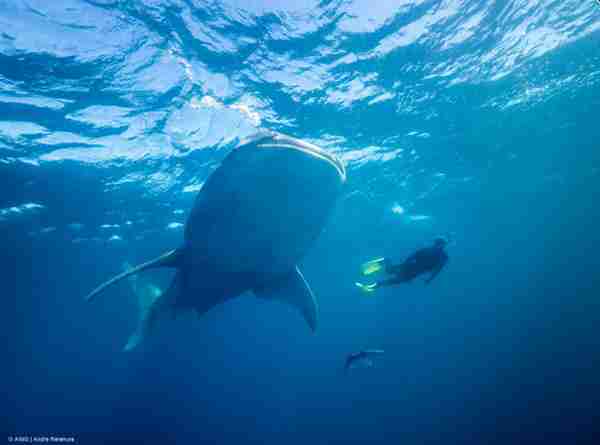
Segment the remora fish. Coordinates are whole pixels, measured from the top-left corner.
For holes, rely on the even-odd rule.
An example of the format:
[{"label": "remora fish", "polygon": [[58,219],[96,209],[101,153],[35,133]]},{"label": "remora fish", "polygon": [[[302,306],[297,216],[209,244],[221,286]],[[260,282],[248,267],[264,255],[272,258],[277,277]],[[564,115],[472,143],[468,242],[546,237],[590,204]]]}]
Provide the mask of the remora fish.
[{"label": "remora fish", "polygon": [[384,354],[384,351],[380,349],[369,349],[350,354],[346,359],[344,369],[346,370],[360,366],[369,367],[373,367],[373,360],[376,356]]}]

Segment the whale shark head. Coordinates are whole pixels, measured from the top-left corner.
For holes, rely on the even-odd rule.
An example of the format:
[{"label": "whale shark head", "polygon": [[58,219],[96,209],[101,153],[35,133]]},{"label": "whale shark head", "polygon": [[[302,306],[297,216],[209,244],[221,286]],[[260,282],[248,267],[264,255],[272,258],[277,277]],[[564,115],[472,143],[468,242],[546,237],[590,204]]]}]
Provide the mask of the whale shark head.
[{"label": "whale shark head", "polygon": [[294,213],[291,208],[297,205],[300,216],[309,221],[322,214],[326,215],[337,197],[346,179],[346,174],[344,166],[336,157],[317,146],[297,139],[275,133],[269,137],[256,142],[256,147],[246,146],[251,159],[246,159],[247,165],[255,165],[257,174],[252,180],[257,187],[263,186],[262,196],[269,197],[271,205],[280,208],[279,215],[280,222],[285,224],[285,217]]},{"label": "whale shark head", "polygon": [[346,178],[346,174],[345,167],[338,158],[319,147],[310,143],[274,132],[270,132],[267,136],[255,138],[256,147],[260,149],[265,159],[269,159],[270,162],[295,163],[296,170],[305,170],[305,174],[312,170],[316,174],[324,174],[328,169],[334,181],[344,182]]},{"label": "whale shark head", "polygon": [[[341,191],[346,178],[345,167],[335,156],[312,144],[273,132],[267,132],[241,142],[227,157],[220,166],[208,179],[199,193],[186,227],[185,240],[188,247],[211,257],[214,263],[227,270],[250,270],[263,274],[278,274],[292,267],[305,253],[322,229]],[[271,266],[268,271],[264,267],[265,257]],[[243,260],[244,265],[236,264]]]},{"label": "whale shark head", "polygon": [[[246,180],[256,185],[263,184],[280,188],[283,193],[287,193],[287,199],[297,198],[303,200],[312,193],[319,192],[320,195],[336,195],[346,179],[345,167],[338,158],[319,147],[313,144],[274,132],[260,133],[250,140],[242,141],[238,146],[234,158],[244,165],[238,165],[236,169],[243,171],[250,169],[254,170],[255,175],[249,174]],[[273,195],[272,188],[265,196]],[[311,199],[317,198],[313,195]]]}]

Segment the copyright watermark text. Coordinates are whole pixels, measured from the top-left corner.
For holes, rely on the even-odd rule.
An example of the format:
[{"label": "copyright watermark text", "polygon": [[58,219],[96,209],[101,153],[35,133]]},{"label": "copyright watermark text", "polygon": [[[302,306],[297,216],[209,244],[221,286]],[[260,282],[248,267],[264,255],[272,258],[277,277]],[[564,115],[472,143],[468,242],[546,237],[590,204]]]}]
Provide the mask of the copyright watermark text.
[{"label": "copyright watermark text", "polygon": [[69,443],[76,443],[76,440],[74,436],[58,436],[50,435],[46,436],[40,435],[36,436],[24,435],[9,435],[7,439],[8,443]]}]

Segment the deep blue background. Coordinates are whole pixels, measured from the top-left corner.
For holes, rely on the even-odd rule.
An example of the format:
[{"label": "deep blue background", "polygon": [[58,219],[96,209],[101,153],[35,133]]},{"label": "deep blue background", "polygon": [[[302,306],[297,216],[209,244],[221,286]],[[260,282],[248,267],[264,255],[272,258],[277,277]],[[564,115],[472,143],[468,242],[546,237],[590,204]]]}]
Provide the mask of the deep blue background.
[{"label": "deep blue background", "polygon": [[[0,220],[1,328],[3,343],[1,434],[74,435],[80,443],[499,443],[593,443],[599,403],[600,172],[600,43],[598,9],[546,2],[546,17],[536,8],[524,11],[518,2],[459,2],[458,18],[439,23],[423,37],[375,58],[357,61],[349,67],[325,67],[327,49],[365,55],[387,37],[444,6],[438,2],[423,2],[393,13],[379,26],[352,35],[342,24],[354,3],[324,2],[290,11],[287,2],[253,3],[244,14],[233,2],[191,3],[89,2],[82,11],[46,11],[49,23],[85,21],[91,12],[116,18],[159,39],[151,45],[160,56],[172,47],[184,59],[204,63],[208,72],[241,82],[224,93],[213,78],[187,79],[156,92],[138,92],[139,85],[167,75],[156,59],[157,72],[118,89],[116,80],[135,52],[113,48],[122,26],[93,44],[76,34],[46,34],[24,2],[0,2],[0,17],[6,30],[0,53],[0,119],[9,127],[31,122],[44,128],[45,135],[66,132],[86,138],[87,142],[46,142],[35,133],[0,133],[0,210],[32,202],[45,206],[37,214],[13,213]],[[182,187],[199,183],[234,144],[218,138],[243,133],[248,122],[224,108],[249,96],[254,95],[263,126],[322,143],[346,160],[350,180],[326,229],[301,266],[320,303],[320,326],[314,337],[294,309],[245,295],[197,319],[192,316],[167,323],[145,347],[128,354],[120,351],[135,323],[135,300],[125,282],[90,306],[81,297],[121,268],[122,261],[141,262],[181,243],[181,231],[164,229],[169,222],[186,220],[175,209],[189,210],[194,194],[181,192]],[[403,257],[440,234],[450,234],[449,265],[429,287],[417,282],[364,296],[354,288],[361,262],[377,256]],[[66,116],[93,105],[125,106],[133,116],[158,111],[175,116],[191,99],[211,94],[224,104],[211,118],[213,125],[197,148],[186,146],[194,131],[176,132],[166,116],[152,123],[143,134],[129,140],[120,126],[73,121]],[[533,57],[527,50],[503,78],[493,78],[516,48],[506,47],[490,33],[523,35],[517,25],[530,23],[529,35],[546,24],[563,37],[573,27],[572,39]],[[435,65],[461,60],[461,56],[484,68],[475,77],[456,84],[426,78]],[[235,53],[222,52],[198,40],[179,19],[189,10],[199,23],[240,45]],[[376,85],[394,94],[394,98],[371,104],[348,91],[350,81],[377,71]],[[346,353],[369,347],[387,351],[374,368],[343,374]],[[477,36],[446,52],[438,49],[476,10],[485,14]],[[315,76],[324,86],[313,89],[270,78],[290,64],[308,61],[315,66],[297,71],[299,78]],[[16,98],[41,96],[72,101],[60,110],[18,102]],[[177,151],[127,158],[125,153],[163,143]],[[182,121],[192,129],[206,125],[206,115],[183,116]],[[251,68],[285,56],[288,61],[269,72]],[[164,286],[170,275],[152,272],[144,276]],[[109,156],[89,163],[81,157],[96,150]],[[251,35],[260,43],[244,45],[235,39]],[[355,151],[376,146],[365,158],[356,157]],[[497,50],[495,60],[483,63],[483,54]],[[328,100],[338,90],[347,103]],[[156,170],[165,174],[154,182],[148,179]],[[73,221],[84,224],[79,232],[68,227]],[[55,154],[59,149],[72,149],[75,155]],[[560,16],[570,6],[574,16]],[[409,136],[412,129],[429,136]],[[150,139],[167,133],[171,139]]]}]

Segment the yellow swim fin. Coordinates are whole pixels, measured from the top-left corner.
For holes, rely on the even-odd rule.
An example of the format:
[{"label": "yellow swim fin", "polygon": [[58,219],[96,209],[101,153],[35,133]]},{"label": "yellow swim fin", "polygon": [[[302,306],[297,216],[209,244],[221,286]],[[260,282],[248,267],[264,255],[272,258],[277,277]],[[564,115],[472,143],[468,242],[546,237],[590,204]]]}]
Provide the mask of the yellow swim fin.
[{"label": "yellow swim fin", "polygon": [[370,293],[374,291],[376,289],[377,285],[376,283],[367,284],[359,283],[361,282],[356,282],[355,285],[364,292],[366,293]]},{"label": "yellow swim fin", "polygon": [[363,275],[370,275],[374,273],[379,272],[383,267],[385,260],[386,259],[382,257],[363,263],[361,267],[361,268]]}]

